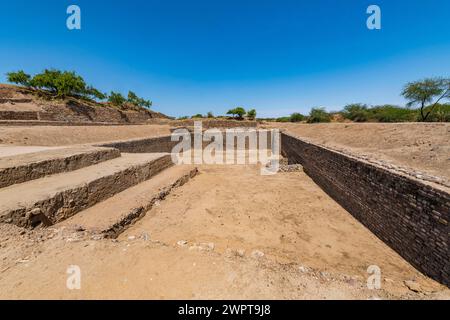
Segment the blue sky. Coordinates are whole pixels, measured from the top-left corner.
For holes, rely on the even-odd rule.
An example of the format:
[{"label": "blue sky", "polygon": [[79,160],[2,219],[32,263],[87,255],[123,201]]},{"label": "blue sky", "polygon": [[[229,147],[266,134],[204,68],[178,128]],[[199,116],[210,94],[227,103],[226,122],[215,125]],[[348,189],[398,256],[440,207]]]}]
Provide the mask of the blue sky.
[{"label": "blue sky", "polygon": [[[163,1],[135,0],[121,1],[99,0],[49,0],[33,1],[16,0],[0,2],[0,81],[5,82],[5,72],[21,69],[34,73],[50,67],[77,71],[89,82],[103,91],[115,90],[125,93],[130,89],[154,101],[154,109],[175,116],[190,115],[212,111],[216,114],[223,114],[233,106],[255,107],[260,117],[281,116],[296,112],[307,113],[311,107],[323,106],[330,110],[337,110],[351,102],[405,104],[399,92],[406,82],[430,76],[450,76],[450,0],[315,0],[303,1],[203,0]],[[66,10],[69,4],[78,4],[82,12],[82,31],[69,31],[66,27]],[[366,9],[371,4],[380,5],[382,12],[382,29],[373,31],[366,28]]]}]

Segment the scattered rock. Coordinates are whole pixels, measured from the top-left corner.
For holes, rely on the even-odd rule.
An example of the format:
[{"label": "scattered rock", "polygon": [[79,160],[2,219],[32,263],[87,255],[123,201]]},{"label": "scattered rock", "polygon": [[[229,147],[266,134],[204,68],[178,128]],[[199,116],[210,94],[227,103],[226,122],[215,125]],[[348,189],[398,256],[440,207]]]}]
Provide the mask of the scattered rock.
[{"label": "scattered rock", "polygon": [[39,208],[35,208],[29,212],[29,215],[32,216],[38,216],[43,214],[41,209]]},{"label": "scattered rock", "polygon": [[81,226],[76,226],[74,230],[77,232],[82,232],[86,230]]},{"label": "scattered rock", "polygon": [[244,257],[245,255],[245,251],[244,249],[240,249],[236,251],[237,255],[240,257]]},{"label": "scattered rock", "polygon": [[16,262],[20,263],[27,263],[31,260],[27,259],[22,259]]},{"label": "scattered rock", "polygon": [[201,247],[206,249],[210,251],[213,251],[215,248],[215,244],[211,242],[209,243],[204,243],[200,244]]},{"label": "scattered rock", "polygon": [[290,165],[280,165],[279,170],[279,172],[303,172],[303,166],[299,164],[292,164]]},{"label": "scattered rock", "polygon": [[299,268],[298,268],[300,272],[305,273],[309,272],[310,271],[309,268],[308,268],[304,266],[299,266]]},{"label": "scattered rock", "polygon": [[405,281],[404,282],[405,286],[410,290],[414,292],[419,293],[423,292],[422,288],[421,287],[417,282],[409,280]]},{"label": "scattered rock", "polygon": [[128,240],[132,241],[136,239],[136,236],[130,236],[129,235]]},{"label": "scattered rock", "polygon": [[228,257],[239,257],[241,258],[245,256],[245,250],[241,249],[236,250],[229,248],[227,250],[226,248],[225,255]]},{"label": "scattered rock", "polygon": [[[101,235],[94,235],[90,238],[93,240],[98,241],[103,239],[103,236]],[[114,239],[114,240],[118,241],[115,239]]]},{"label": "scattered rock", "polygon": [[188,243],[188,242],[184,240],[181,240],[177,242],[177,245],[183,247],[187,245]]},{"label": "scattered rock", "polygon": [[265,254],[261,251],[257,250],[253,250],[255,251],[252,251],[251,256],[256,259],[258,259],[264,257]]},{"label": "scattered rock", "polygon": [[199,244],[195,244],[189,248],[189,250],[206,251],[213,251],[215,248],[215,244],[213,243],[201,243]]}]

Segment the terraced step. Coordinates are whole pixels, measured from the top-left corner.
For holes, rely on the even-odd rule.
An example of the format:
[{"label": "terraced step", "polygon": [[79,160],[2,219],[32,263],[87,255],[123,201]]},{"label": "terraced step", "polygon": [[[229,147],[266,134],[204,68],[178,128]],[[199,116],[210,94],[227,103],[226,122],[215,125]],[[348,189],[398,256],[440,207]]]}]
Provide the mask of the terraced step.
[{"label": "terraced step", "polygon": [[0,189],[0,222],[11,223],[24,227],[34,227],[40,224],[51,225],[64,220],[85,209],[122,191],[148,179],[173,164],[169,153],[143,154],[128,154],[124,153],[121,157],[77,170],[50,176]]},{"label": "terraced step", "polygon": [[[112,148],[104,148],[89,146],[85,146],[65,148],[48,148],[41,151],[34,147],[11,147],[8,146],[0,148],[0,188],[44,177],[49,175],[76,170],[85,167],[105,161],[120,157],[120,150]],[[32,152],[35,148],[39,152]]]},{"label": "terraced step", "polygon": [[130,225],[145,215],[146,212],[151,209],[155,202],[163,199],[175,188],[183,185],[198,173],[197,167],[186,165],[179,165],[167,169],[148,180],[126,190],[75,215],[59,224],[58,227],[64,227],[88,231],[95,234],[101,234],[106,237],[115,238]]}]

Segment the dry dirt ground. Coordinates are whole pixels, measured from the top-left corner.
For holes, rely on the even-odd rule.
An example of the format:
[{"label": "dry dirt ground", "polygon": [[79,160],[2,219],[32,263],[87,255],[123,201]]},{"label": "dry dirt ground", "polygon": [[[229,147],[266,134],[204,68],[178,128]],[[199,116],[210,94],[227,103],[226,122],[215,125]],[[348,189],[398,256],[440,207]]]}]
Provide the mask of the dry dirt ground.
[{"label": "dry dirt ground", "polygon": [[81,144],[130,139],[170,135],[170,126],[166,125],[124,125],[122,126],[0,126],[0,144],[6,145],[29,146],[56,146]]},{"label": "dry dirt ground", "polygon": [[440,177],[450,178],[450,123],[349,123],[311,124],[286,124],[270,123],[269,126],[283,128],[297,136],[308,139],[313,142],[328,146],[354,154],[363,155],[419,170]]},{"label": "dry dirt ground", "polygon": [[[45,230],[36,230],[29,233],[10,226],[0,225],[0,298],[74,298],[78,299],[111,298],[198,299],[202,298],[305,299],[450,299],[450,291],[419,273],[332,200],[302,172],[281,173],[273,176],[261,176],[256,166],[201,166],[199,175],[161,201],[139,221],[114,240],[104,239],[56,226]],[[81,271],[81,290],[68,290],[66,269],[71,265],[78,265]],[[382,268],[381,290],[368,290],[366,284],[370,264]]]}]

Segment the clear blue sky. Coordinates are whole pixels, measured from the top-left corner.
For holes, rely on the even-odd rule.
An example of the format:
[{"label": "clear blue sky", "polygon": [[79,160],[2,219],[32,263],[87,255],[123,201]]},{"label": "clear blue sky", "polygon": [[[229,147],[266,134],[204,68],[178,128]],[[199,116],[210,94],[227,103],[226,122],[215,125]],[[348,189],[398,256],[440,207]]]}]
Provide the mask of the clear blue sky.
[{"label": "clear blue sky", "polygon": [[[347,103],[360,102],[371,104],[393,103],[405,104],[399,93],[406,82],[429,76],[450,76],[450,0],[296,0],[292,1],[238,0],[189,0],[171,1],[131,0],[125,1],[91,0],[0,1],[0,81],[5,82],[5,72],[21,69],[33,73],[52,67],[77,71],[89,82],[103,91],[115,90],[125,93],[131,89],[154,102],[154,109],[175,116],[189,115],[211,111],[221,115],[233,106],[256,107],[260,116],[281,116],[296,112],[307,113],[312,106],[325,106],[329,110],[337,110]],[[69,31],[66,27],[66,8],[71,4],[80,5],[82,12],[82,31]],[[366,28],[366,8],[371,4],[378,4],[382,10],[382,31],[371,31]]]}]

